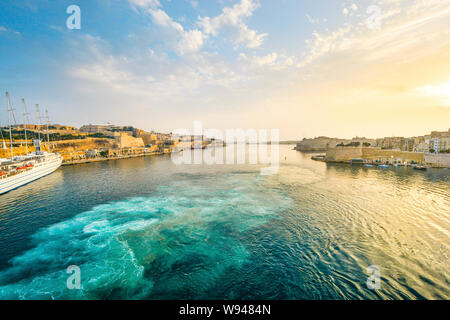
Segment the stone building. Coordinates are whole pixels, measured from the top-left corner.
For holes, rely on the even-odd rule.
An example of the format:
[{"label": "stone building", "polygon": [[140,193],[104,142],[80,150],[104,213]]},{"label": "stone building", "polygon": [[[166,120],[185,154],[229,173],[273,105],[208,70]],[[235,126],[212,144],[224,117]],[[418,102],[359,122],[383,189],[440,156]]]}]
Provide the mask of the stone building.
[{"label": "stone building", "polygon": [[115,144],[116,143],[118,148],[127,148],[146,147],[142,138],[137,138],[133,137],[130,133],[124,132],[116,132],[117,133],[114,133]]},{"label": "stone building", "polygon": [[326,151],[330,148],[334,148],[338,145],[356,145],[356,144],[360,145],[373,146],[377,142],[373,139],[369,139],[362,137],[357,137],[350,139],[329,138],[329,137],[320,136],[313,139],[304,139],[296,145],[296,150],[301,151]]}]

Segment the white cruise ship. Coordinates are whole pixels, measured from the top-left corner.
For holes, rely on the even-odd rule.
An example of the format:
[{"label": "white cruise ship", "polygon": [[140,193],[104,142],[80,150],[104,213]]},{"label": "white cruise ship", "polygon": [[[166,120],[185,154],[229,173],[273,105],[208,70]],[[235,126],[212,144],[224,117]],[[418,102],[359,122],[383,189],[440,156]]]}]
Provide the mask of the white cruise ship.
[{"label": "white cruise ship", "polygon": [[0,194],[2,194],[19,187],[54,172],[55,170],[59,168],[62,162],[62,158],[59,154],[43,152],[41,153],[31,153],[25,156],[15,157],[11,162],[11,159],[2,159],[0,163]]},{"label": "white cruise ship", "polygon": [[[14,156],[11,129],[11,121],[9,116],[11,158],[7,159],[0,159],[0,195],[52,173],[60,167],[62,162],[62,156],[56,153],[42,152],[40,138],[35,140],[34,141],[36,152],[28,153],[23,156]],[[10,114],[12,111],[10,104],[8,92],[6,93],[8,104],[8,113]],[[25,142],[28,150],[27,136],[26,131],[26,125],[24,122],[25,134]],[[24,110],[24,120],[25,118],[25,108]]]}]

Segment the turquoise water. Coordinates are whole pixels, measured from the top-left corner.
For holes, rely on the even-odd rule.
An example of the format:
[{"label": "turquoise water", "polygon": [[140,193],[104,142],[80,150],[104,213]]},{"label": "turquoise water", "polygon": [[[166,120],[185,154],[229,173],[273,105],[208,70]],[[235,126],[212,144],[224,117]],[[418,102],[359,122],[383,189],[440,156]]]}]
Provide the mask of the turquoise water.
[{"label": "turquoise water", "polygon": [[[280,152],[280,169],[277,175],[261,177],[259,167],[247,165],[222,166],[174,165],[168,156],[162,156],[114,161],[62,168],[51,175],[0,197],[0,298],[39,299],[424,299],[450,299],[448,253],[449,248],[450,174],[447,170],[414,171],[407,168],[384,170],[326,164],[310,160],[310,154],[298,153],[283,145]],[[77,264],[81,270],[81,290],[68,290],[66,267]],[[381,289],[368,290],[366,268],[375,264],[381,269]]]}]

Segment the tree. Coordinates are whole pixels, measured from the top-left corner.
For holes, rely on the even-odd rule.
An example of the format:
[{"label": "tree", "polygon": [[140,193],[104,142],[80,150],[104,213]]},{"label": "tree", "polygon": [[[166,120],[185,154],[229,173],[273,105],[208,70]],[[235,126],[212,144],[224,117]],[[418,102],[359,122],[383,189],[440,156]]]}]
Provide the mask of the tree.
[{"label": "tree", "polygon": [[109,153],[107,150],[103,150],[105,151],[101,151],[100,154],[101,157],[108,157]]}]

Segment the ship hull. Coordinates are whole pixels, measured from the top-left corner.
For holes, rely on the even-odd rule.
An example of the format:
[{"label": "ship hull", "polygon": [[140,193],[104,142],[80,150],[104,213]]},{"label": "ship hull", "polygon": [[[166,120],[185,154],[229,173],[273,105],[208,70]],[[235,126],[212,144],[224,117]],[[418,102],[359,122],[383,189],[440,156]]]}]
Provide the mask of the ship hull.
[{"label": "ship hull", "polygon": [[0,179],[0,194],[3,194],[18,188],[50,174],[57,170],[61,165],[63,158],[59,157],[54,160],[39,166],[36,166],[30,170],[17,174],[11,177]]}]

